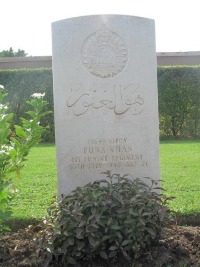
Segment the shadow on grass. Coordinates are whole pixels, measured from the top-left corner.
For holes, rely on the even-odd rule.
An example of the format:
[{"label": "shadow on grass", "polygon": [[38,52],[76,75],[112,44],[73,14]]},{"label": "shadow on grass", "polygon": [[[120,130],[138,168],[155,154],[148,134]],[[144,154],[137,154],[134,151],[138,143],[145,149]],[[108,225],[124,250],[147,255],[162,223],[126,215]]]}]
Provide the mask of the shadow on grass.
[{"label": "shadow on grass", "polygon": [[160,138],[160,143],[163,144],[174,144],[172,143],[179,144],[190,144],[194,143],[195,145],[195,143],[199,144],[200,143],[200,139],[199,138],[197,139],[177,139],[173,138],[175,139],[171,138],[172,139],[168,138],[164,139],[166,138]]},{"label": "shadow on grass", "polygon": [[[10,231],[16,232],[21,229],[25,229],[26,228],[30,225],[35,225],[35,226],[41,223],[42,220],[38,219],[34,219],[32,218],[28,219],[14,218],[6,222],[6,225],[12,230]],[[177,225],[184,226],[200,226],[200,212],[198,213],[184,214],[180,213],[176,213],[176,221]]]},{"label": "shadow on grass", "polygon": [[6,226],[7,226],[12,230],[10,231],[16,232],[21,229],[25,229],[26,228],[30,225],[37,225],[42,222],[40,221],[42,220],[36,219],[31,218],[29,219],[13,218],[6,222]]},{"label": "shadow on grass", "polygon": [[184,214],[180,213],[176,213],[176,217],[177,225],[186,226],[200,226],[200,212],[197,212],[195,213]]}]

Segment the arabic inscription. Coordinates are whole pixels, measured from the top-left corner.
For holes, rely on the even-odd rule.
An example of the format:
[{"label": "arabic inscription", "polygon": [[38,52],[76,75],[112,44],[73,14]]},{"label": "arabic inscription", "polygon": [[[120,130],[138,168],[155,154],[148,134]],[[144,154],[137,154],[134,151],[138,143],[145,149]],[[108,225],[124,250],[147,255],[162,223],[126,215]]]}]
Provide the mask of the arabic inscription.
[{"label": "arabic inscription", "polygon": [[73,114],[76,116],[81,116],[85,114],[90,110],[93,109],[97,110],[102,109],[107,109],[113,111],[115,115],[122,115],[128,112],[133,115],[137,115],[143,112],[143,108],[144,100],[137,90],[139,90],[139,86],[134,87],[131,83],[125,86],[119,85],[120,86],[115,85],[111,88],[101,88],[93,89],[96,87],[91,87],[90,89],[80,93],[81,87],[77,89],[71,89],[71,94],[67,101],[67,107],[73,110]]}]

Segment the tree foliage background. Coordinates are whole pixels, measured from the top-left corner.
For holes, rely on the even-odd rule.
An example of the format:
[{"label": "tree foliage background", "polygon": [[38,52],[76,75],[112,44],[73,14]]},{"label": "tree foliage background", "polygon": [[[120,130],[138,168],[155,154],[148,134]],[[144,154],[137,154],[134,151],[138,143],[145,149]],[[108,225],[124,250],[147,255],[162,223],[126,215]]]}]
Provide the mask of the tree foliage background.
[{"label": "tree foliage background", "polygon": [[9,50],[4,50],[0,52],[0,57],[26,57],[27,55],[27,53],[23,50],[19,49],[15,52],[11,46]]}]

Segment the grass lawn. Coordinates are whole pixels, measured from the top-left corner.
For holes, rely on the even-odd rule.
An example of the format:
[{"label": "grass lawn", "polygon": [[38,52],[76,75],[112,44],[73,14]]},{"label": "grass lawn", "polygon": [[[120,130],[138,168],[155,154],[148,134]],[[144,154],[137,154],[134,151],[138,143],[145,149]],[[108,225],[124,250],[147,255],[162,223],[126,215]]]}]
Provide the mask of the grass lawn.
[{"label": "grass lawn", "polygon": [[[167,190],[165,194],[176,197],[171,206],[173,209],[183,215],[192,215],[196,214],[200,217],[200,145],[200,141],[162,141],[160,146],[161,166],[161,179],[165,181],[161,185]],[[12,203],[13,209],[13,220],[20,220],[29,221],[33,218],[38,219],[46,215],[46,211],[51,201],[52,197],[57,194],[56,166],[55,145],[53,144],[45,144],[33,148],[29,156],[25,167],[22,169],[20,178],[15,178],[16,187],[19,191],[16,195]]]},{"label": "grass lawn", "polygon": [[181,215],[187,216],[189,215],[193,217],[197,216],[200,225],[200,141],[162,141],[160,147],[161,174],[161,179],[165,180],[161,185],[168,191],[164,192],[168,195],[176,197],[170,205],[171,208],[176,211]]},{"label": "grass lawn", "polygon": [[15,196],[12,202],[13,212],[13,219],[20,220],[29,220],[32,218],[38,219],[46,215],[48,206],[51,202],[53,196],[56,196],[57,192],[56,167],[56,150],[54,144],[43,144],[36,147],[32,148],[31,152],[28,157],[28,161],[25,162],[26,166],[21,170],[21,176],[14,179],[16,187],[19,191]]}]

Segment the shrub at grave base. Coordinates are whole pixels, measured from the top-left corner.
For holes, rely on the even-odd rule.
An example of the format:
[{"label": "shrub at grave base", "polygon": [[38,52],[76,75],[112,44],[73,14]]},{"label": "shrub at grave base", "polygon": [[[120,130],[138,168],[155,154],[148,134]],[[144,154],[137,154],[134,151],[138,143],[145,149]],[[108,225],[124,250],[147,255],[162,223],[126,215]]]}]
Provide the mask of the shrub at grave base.
[{"label": "shrub at grave base", "polygon": [[134,180],[127,179],[125,174],[123,177],[116,174],[112,175],[108,170],[105,174],[110,179],[93,182],[83,187],[79,187],[70,195],[64,197],[51,212],[51,217],[44,221],[44,229],[41,233],[45,245],[57,261],[63,264],[81,266],[81,261],[86,261],[99,256],[104,259],[113,258],[122,254],[127,260],[131,257],[137,257],[146,247],[159,240],[163,228],[169,220],[168,213],[169,209],[165,206],[169,199],[171,199],[152,191],[156,181],[152,181],[152,186],[150,187],[138,179]]}]

